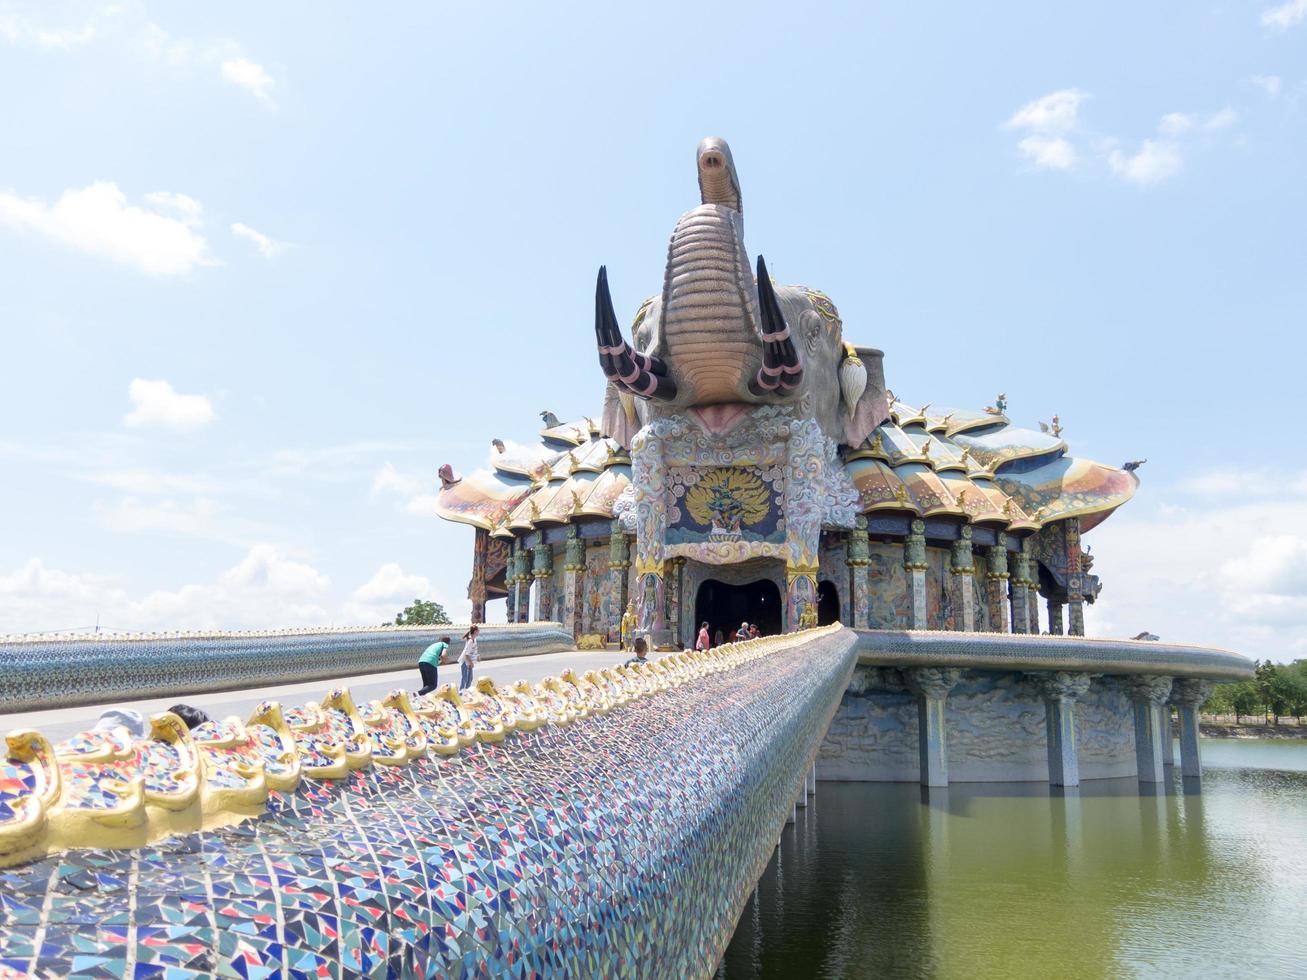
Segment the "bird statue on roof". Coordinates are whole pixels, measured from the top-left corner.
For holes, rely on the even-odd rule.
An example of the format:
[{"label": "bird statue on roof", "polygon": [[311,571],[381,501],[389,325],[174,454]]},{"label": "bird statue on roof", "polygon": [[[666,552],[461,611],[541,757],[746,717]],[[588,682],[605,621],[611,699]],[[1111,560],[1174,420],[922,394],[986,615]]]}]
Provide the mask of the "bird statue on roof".
[{"label": "bird statue on roof", "polygon": [[495,438],[491,440],[491,444],[495,451],[501,454],[506,451],[505,443],[501,439]]},{"label": "bird statue on roof", "polygon": [[460,482],[460,478],[456,478],[451,465],[447,463],[439,467],[438,473],[441,483],[442,489],[447,489]]},{"label": "bird statue on roof", "polygon": [[1122,469],[1127,472],[1135,472],[1140,467],[1146,463],[1147,459],[1145,459],[1123,462]]},{"label": "bird statue on roof", "polygon": [[1006,393],[999,393],[996,397],[994,405],[985,407],[984,412],[990,415],[999,416],[1005,414],[1007,408]]},{"label": "bird statue on roof", "polygon": [[538,414],[546,428],[552,428],[561,424],[557,416],[552,411],[544,410]]}]

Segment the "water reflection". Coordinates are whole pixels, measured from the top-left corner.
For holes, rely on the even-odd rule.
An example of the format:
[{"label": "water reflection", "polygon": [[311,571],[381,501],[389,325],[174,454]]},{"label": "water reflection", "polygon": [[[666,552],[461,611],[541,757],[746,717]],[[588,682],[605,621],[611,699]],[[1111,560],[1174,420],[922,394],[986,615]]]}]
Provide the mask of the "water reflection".
[{"label": "water reflection", "polygon": [[719,975],[726,977],[883,977],[1094,976],[1258,973],[1307,974],[1307,841],[1307,773],[1209,769],[1202,796],[1187,792],[1180,774],[1153,792],[1142,792],[1134,779],[1095,781],[1075,791],[1053,791],[1041,784],[961,784],[927,791],[912,784],[821,784],[818,795],[782,838],[782,845],[742,918]]}]

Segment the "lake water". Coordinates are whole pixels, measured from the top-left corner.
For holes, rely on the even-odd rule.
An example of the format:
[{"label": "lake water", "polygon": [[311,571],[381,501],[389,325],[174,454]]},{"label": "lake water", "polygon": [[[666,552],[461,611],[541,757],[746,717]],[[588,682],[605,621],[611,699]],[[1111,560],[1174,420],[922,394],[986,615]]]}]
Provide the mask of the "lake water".
[{"label": "lake water", "polygon": [[820,783],[817,795],[782,836],[782,844],[746,909],[719,972],[719,977],[1054,977],[1307,976],[1307,741],[1205,740],[1203,794],[1187,793],[1179,774],[1161,793],[1142,793],[1135,779],[1092,782],[1062,797],[1041,784],[963,784],[929,792],[912,784]]}]

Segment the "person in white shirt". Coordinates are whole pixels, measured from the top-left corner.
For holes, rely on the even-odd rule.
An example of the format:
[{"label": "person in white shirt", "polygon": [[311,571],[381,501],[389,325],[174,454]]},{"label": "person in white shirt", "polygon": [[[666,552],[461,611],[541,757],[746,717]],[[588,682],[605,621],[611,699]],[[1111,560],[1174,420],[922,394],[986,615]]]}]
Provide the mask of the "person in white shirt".
[{"label": "person in white shirt", "polygon": [[460,691],[469,688],[472,684],[473,669],[479,658],[477,642],[479,626],[473,624],[463,637],[464,643],[463,648],[457,660],[460,670]]}]

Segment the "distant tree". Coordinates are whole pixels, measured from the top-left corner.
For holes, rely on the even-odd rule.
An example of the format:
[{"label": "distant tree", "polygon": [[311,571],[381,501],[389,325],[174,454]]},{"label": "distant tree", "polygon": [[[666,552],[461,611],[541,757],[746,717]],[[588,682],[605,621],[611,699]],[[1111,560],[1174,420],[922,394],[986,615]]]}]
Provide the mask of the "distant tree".
[{"label": "distant tree", "polygon": [[1237,724],[1241,722],[1241,716],[1255,714],[1262,706],[1262,702],[1256,689],[1254,681],[1248,680],[1231,686],[1231,705],[1235,714]]},{"label": "distant tree", "polygon": [[452,623],[443,607],[438,602],[415,599],[413,603],[396,616],[394,621],[394,625],[446,625]]},{"label": "distant tree", "polygon": [[1216,684],[1209,697],[1200,708],[1202,713],[1210,715],[1226,715],[1234,712],[1232,702],[1233,692],[1236,685],[1232,684]]}]

